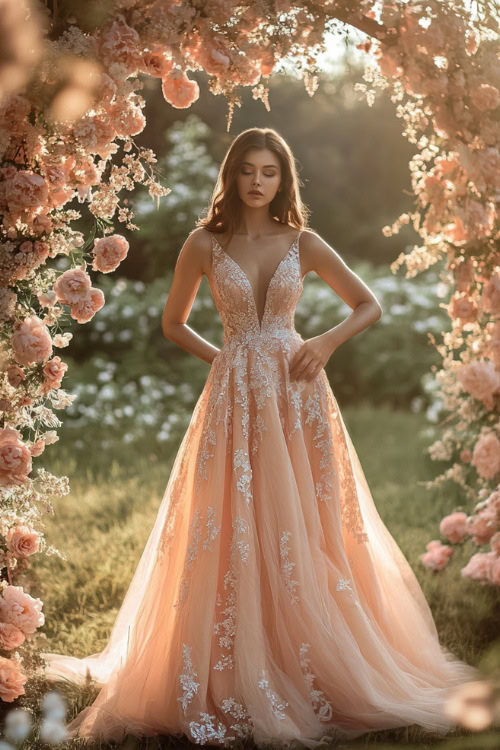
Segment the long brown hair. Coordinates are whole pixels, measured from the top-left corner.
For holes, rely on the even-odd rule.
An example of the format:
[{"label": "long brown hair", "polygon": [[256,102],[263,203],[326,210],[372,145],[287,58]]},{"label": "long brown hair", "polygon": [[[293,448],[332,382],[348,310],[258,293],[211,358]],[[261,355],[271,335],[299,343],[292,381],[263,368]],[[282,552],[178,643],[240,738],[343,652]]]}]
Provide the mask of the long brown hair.
[{"label": "long brown hair", "polygon": [[285,224],[293,226],[300,230],[306,227],[310,212],[306,205],[301,200],[299,187],[301,183],[298,176],[294,157],[290,148],[282,136],[275,129],[254,127],[244,130],[234,138],[222,162],[206,216],[198,219],[196,226],[215,233],[227,233],[230,239],[239,223],[242,203],[237,190],[236,177],[246,151],[251,148],[262,149],[266,148],[274,152],[279,160],[281,169],[281,188],[269,205],[270,216]]}]

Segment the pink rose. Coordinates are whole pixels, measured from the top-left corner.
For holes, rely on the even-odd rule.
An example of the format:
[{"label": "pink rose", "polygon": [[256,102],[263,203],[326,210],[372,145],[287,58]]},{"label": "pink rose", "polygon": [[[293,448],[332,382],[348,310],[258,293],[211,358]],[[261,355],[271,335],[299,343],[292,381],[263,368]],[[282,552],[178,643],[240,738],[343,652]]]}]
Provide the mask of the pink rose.
[{"label": "pink rose", "polygon": [[113,235],[95,240],[93,250],[94,254],[94,258],[92,267],[94,271],[99,271],[103,273],[108,273],[114,271],[120,263],[127,255],[129,247],[128,241],[123,237],[119,235]]},{"label": "pink rose", "polygon": [[12,94],[3,98],[0,107],[0,122],[4,128],[12,135],[17,135],[25,131],[27,118],[32,108],[32,103],[22,96]]},{"label": "pink rose", "polygon": [[154,77],[162,78],[168,74],[172,70],[173,64],[172,59],[166,57],[165,52],[161,51],[151,51],[143,53],[142,63],[142,71]]},{"label": "pink rose", "polygon": [[52,219],[45,213],[41,213],[35,215],[32,221],[32,227],[35,232],[39,234],[45,233],[49,234],[52,229]]},{"label": "pink rose", "polygon": [[473,449],[472,462],[475,466],[478,472],[483,478],[490,479],[494,478],[500,471],[500,441],[493,432],[487,432],[480,435]]},{"label": "pink rose", "polygon": [[481,400],[491,410],[494,405],[494,396],[500,387],[500,376],[493,363],[487,360],[479,360],[463,364],[457,372],[457,379],[465,390],[476,399]]},{"label": "pink rose", "polygon": [[448,515],[441,520],[439,528],[441,533],[451,542],[461,542],[466,535],[466,528],[465,530],[467,515],[463,512],[455,512],[449,515]]},{"label": "pink rose", "polygon": [[102,290],[92,287],[85,298],[71,306],[70,314],[77,322],[82,323],[88,322],[104,304],[105,300]]},{"label": "pink rose", "polygon": [[0,622],[0,648],[7,650],[12,650],[18,648],[25,641],[26,637],[22,631],[13,624]]},{"label": "pink rose", "polygon": [[494,558],[494,553],[477,553],[472,556],[466,566],[461,569],[461,577],[467,577],[485,583],[488,579],[489,571],[492,561]]},{"label": "pink rose", "polygon": [[15,360],[21,365],[30,365],[36,362],[41,362],[46,360],[52,353],[52,343],[50,334],[46,326],[39,317],[35,315],[31,315],[22,321],[17,321],[14,327],[14,332],[11,337],[11,344]]},{"label": "pink rose", "polygon": [[141,57],[139,49],[140,45],[140,37],[137,31],[126,23],[125,17],[120,13],[114,21],[101,30],[98,42],[98,50],[108,68],[113,63],[119,63],[124,66],[129,74],[138,70],[141,64]]},{"label": "pink rose", "polygon": [[59,208],[69,201],[73,199],[74,195],[74,187],[56,187],[51,190],[49,197],[49,205],[53,208]]},{"label": "pink rose", "polygon": [[50,290],[46,293],[38,293],[37,297],[40,303],[43,307],[52,308],[56,304],[57,300],[56,293],[52,290]]},{"label": "pink rose", "polygon": [[81,268],[74,268],[66,271],[60,275],[54,285],[54,290],[57,300],[65,304],[72,305],[78,302],[86,297],[91,287],[91,280],[89,275]]},{"label": "pink rose", "polygon": [[10,528],[6,536],[7,548],[15,557],[27,557],[39,551],[40,536],[36,531],[25,525],[15,526]]},{"label": "pink rose", "polygon": [[448,563],[450,558],[454,552],[453,548],[447,545],[442,545],[439,540],[433,540],[426,545],[427,552],[420,555],[419,558],[425,566],[435,571],[441,571]]},{"label": "pink rose", "polygon": [[470,462],[472,457],[472,452],[468,448],[464,449],[460,452],[460,460],[466,463]]},{"label": "pink rose", "polygon": [[43,373],[46,379],[43,385],[43,391],[45,392],[53,388],[56,389],[60,387],[63,376],[68,369],[67,363],[63,362],[57,354],[43,366]]},{"label": "pink rose", "polygon": [[125,137],[136,135],[140,133],[144,130],[146,123],[145,116],[139,107],[128,100],[120,99],[114,106],[110,108],[110,113],[115,130],[118,135]]},{"label": "pink rose", "polygon": [[466,533],[472,536],[476,545],[484,544],[488,542],[498,528],[498,525],[496,521],[496,514],[486,507],[475,515],[468,518],[466,528]]},{"label": "pink rose", "polygon": [[182,71],[175,69],[162,79],[162,92],[166,101],[176,108],[189,108],[199,97],[199,88],[198,83],[194,80],[190,80]]},{"label": "pink rose", "polygon": [[3,621],[11,623],[15,625],[26,635],[31,635],[35,633],[36,629],[44,624],[45,620],[44,614],[41,611],[43,604],[41,599],[32,597],[24,591],[22,586],[15,586],[9,585],[3,591],[3,595],[0,599],[0,616]]},{"label": "pink rose", "polygon": [[452,319],[459,319],[462,326],[463,325],[469,322],[473,322],[477,320],[478,307],[472,298],[468,294],[460,293],[455,293],[452,297],[448,309],[449,314]]},{"label": "pink rose", "polygon": [[482,306],[485,311],[497,316],[500,315],[500,273],[494,273],[485,285],[483,289],[482,298]]},{"label": "pink rose", "polygon": [[19,485],[25,482],[32,469],[32,461],[30,451],[20,438],[17,430],[9,427],[0,429],[0,486]]},{"label": "pink rose", "polygon": [[10,365],[6,371],[7,377],[9,383],[12,387],[17,388],[20,384],[26,377],[26,376],[22,368],[17,365]]},{"label": "pink rose", "polygon": [[25,693],[24,686],[28,678],[23,674],[17,661],[8,658],[0,657],[0,699],[6,702],[11,702]]},{"label": "pink rose", "polygon": [[43,452],[46,446],[44,438],[39,438],[29,447],[31,456],[36,457],[40,456]]},{"label": "pink rose", "polygon": [[5,195],[8,205],[10,211],[15,212],[21,211],[27,209],[42,207],[46,205],[49,195],[48,185],[41,175],[25,170],[20,170],[11,178],[6,181],[5,190]]}]

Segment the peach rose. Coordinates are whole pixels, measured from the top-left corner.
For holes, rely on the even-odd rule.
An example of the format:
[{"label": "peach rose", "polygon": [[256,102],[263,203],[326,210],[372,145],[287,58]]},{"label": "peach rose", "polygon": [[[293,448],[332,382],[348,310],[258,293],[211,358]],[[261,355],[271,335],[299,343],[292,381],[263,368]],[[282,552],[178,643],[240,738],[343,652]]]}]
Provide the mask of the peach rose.
[{"label": "peach rose", "polygon": [[23,674],[17,661],[8,658],[0,657],[0,699],[6,702],[12,702],[25,693],[24,686],[28,678]]},{"label": "peach rose", "polygon": [[477,320],[478,307],[472,298],[468,294],[460,293],[455,293],[452,297],[448,309],[449,314],[452,319],[459,319],[462,326],[463,325],[469,322],[473,322]]},{"label": "peach rose", "polygon": [[63,362],[57,354],[45,364],[43,368],[43,373],[45,376],[46,380],[44,384],[50,391],[51,387],[56,389],[60,387],[63,376],[68,369],[67,363]]},{"label": "peach rose", "polygon": [[39,534],[31,528],[25,525],[11,527],[7,533],[6,540],[8,550],[16,557],[27,557],[39,551],[40,539]]},{"label": "peach rose", "polygon": [[494,315],[500,315],[500,273],[494,273],[485,285],[482,294],[482,305],[484,310]]},{"label": "peach rose", "polygon": [[45,619],[44,615],[41,611],[43,604],[41,599],[32,597],[24,591],[22,586],[15,586],[9,585],[3,591],[3,595],[0,599],[0,618],[4,621],[15,625],[26,635],[31,635],[35,633],[36,629],[45,623]]},{"label": "peach rose", "polygon": [[37,315],[32,315],[21,321],[17,321],[14,326],[14,332],[11,337],[11,344],[15,360],[21,365],[30,365],[36,362],[41,362],[46,360],[52,353],[52,342],[48,329],[41,319]]},{"label": "peach rose", "polygon": [[426,545],[427,552],[420,555],[419,558],[425,566],[435,571],[441,571],[448,563],[450,558],[454,552],[453,548],[447,545],[442,545],[439,540],[433,540]]},{"label": "peach rose", "polygon": [[463,512],[455,512],[446,516],[441,520],[439,528],[441,533],[451,542],[461,542],[466,535],[466,528],[465,530],[467,515]]},{"label": "peach rose", "polygon": [[146,119],[143,113],[139,107],[128,100],[120,99],[115,105],[110,108],[110,113],[115,130],[118,135],[125,137],[136,135],[140,133],[144,130],[146,123]]},{"label": "peach rose", "polygon": [[44,438],[40,438],[29,446],[30,452],[32,457],[37,457],[42,454],[46,446]]},{"label": "peach rose", "polygon": [[87,272],[81,268],[72,268],[61,274],[54,285],[54,290],[57,300],[65,304],[72,305],[78,302],[86,297],[91,287],[91,279]]},{"label": "peach rose", "polygon": [[471,463],[476,467],[478,472],[483,478],[490,479],[494,478],[500,471],[500,441],[494,433],[488,432],[480,435],[474,447]]},{"label": "peach rose", "polygon": [[17,430],[9,427],[0,429],[0,486],[19,485],[25,482],[32,469],[32,461],[30,452],[28,448],[20,438]]},{"label": "peach rose", "polygon": [[80,323],[88,322],[104,304],[105,300],[102,290],[92,287],[86,297],[73,305],[71,307],[70,313],[72,317]]},{"label": "peach rose", "polygon": [[128,72],[133,72],[140,68],[141,62],[141,56],[139,51],[140,41],[140,37],[137,31],[126,23],[125,17],[120,13],[112,23],[101,30],[100,37],[98,41],[98,50],[108,68],[113,63],[119,63],[125,66]]},{"label": "peach rose", "polygon": [[197,82],[188,78],[182,71],[175,69],[162,79],[162,92],[166,101],[176,108],[189,108],[199,97],[199,87]]},{"label": "peach rose", "polygon": [[22,96],[12,94],[3,98],[0,107],[0,123],[10,134],[14,135],[22,133],[25,129],[26,120],[32,108],[32,103]]},{"label": "peach rose", "polygon": [[0,622],[0,648],[7,650],[12,650],[18,648],[25,641],[26,637],[20,629],[13,624]]},{"label": "peach rose", "polygon": [[47,291],[49,292],[43,293],[39,293],[37,296],[38,300],[43,307],[52,308],[56,304],[57,300],[56,293],[52,290]]},{"label": "peach rose", "polygon": [[46,213],[35,214],[31,223],[32,227],[36,233],[40,234],[45,233],[50,233],[53,225],[52,220]]},{"label": "peach rose", "polygon": [[20,384],[26,377],[26,376],[22,368],[17,365],[10,365],[6,371],[7,377],[9,383],[12,387],[17,388]]},{"label": "peach rose", "polygon": [[128,241],[123,237],[119,235],[113,235],[98,239],[94,243],[94,258],[92,267],[94,271],[99,271],[103,273],[108,273],[114,271],[120,263],[127,255],[129,247]]},{"label": "peach rose", "polygon": [[162,78],[168,74],[172,70],[173,64],[172,59],[168,58],[164,52],[162,50],[143,52],[142,63],[142,71],[154,77]]},{"label": "peach rose", "polygon": [[5,190],[5,197],[10,211],[16,212],[28,209],[36,208],[45,206],[48,200],[49,194],[48,186],[45,180],[41,175],[25,170],[20,170],[12,177],[6,181]]},{"label": "peach rose", "polygon": [[500,389],[500,375],[491,361],[485,360],[472,361],[461,366],[457,373],[457,379],[465,390],[476,399],[481,400],[491,410],[494,405],[493,395]]}]

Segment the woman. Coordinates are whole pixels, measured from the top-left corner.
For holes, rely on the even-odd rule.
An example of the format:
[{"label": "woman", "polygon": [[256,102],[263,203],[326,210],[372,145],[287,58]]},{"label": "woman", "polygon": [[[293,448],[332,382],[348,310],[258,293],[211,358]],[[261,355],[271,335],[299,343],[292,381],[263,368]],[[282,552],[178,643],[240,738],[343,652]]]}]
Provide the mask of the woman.
[{"label": "woman", "polygon": [[[247,736],[257,742],[314,747],[334,738],[349,739],[368,731],[415,724],[442,735],[454,725],[443,710],[452,687],[480,675],[440,645],[432,615],[414,573],[379,516],[323,366],[342,343],[381,318],[381,307],[372,293],[324,240],[306,227],[306,210],[301,202],[293,155],[282,137],[270,128],[251,128],[234,139],[223,161],[208,214],[188,237],[180,252],[162,320],[164,335],[212,366],[175,460],[159,512],[104,651],[83,659],[46,653],[47,677],[82,681],[86,673],[103,687],[94,702],[68,724],[69,735],[119,740],[125,735],[184,734],[194,743],[230,745]],[[294,315],[306,272],[315,271],[353,309],[348,319],[306,342],[294,328]],[[207,276],[224,328],[224,344],[219,350],[185,325],[203,274]]]}]

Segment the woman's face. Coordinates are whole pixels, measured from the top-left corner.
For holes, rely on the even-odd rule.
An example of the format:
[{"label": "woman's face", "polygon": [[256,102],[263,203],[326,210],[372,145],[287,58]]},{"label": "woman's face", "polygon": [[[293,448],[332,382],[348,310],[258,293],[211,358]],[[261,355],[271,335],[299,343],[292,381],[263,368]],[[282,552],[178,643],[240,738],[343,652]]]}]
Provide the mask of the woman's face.
[{"label": "woman's face", "polygon": [[237,186],[239,197],[248,207],[261,207],[270,203],[277,193],[281,180],[281,169],[278,157],[269,149],[252,149],[246,151],[239,169],[237,179]]}]

